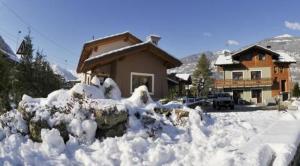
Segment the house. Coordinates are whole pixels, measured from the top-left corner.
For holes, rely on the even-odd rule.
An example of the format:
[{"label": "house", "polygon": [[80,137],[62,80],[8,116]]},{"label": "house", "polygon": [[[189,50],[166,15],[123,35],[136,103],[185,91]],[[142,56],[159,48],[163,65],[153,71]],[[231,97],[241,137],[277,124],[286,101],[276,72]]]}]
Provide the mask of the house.
[{"label": "house", "polygon": [[[189,91],[189,89],[192,83],[192,78],[190,74],[184,73],[172,73],[168,74],[168,85],[169,89],[171,89],[173,93],[170,95],[175,95],[177,96],[176,97],[180,97],[190,95],[187,93],[191,93]],[[171,97],[175,97],[175,96],[171,96]]]},{"label": "house", "polygon": [[13,64],[18,63],[19,61],[18,57],[16,55],[11,48],[5,41],[2,37],[1,35],[0,38],[0,56],[2,56],[9,62]]},{"label": "house", "polygon": [[116,81],[120,88],[123,97],[127,97],[131,95],[135,88],[141,85],[146,85],[153,98],[157,99],[165,97],[168,93],[167,76],[167,69],[177,67],[181,65],[180,61],[159,47],[158,43],[161,37],[153,35],[149,36],[146,41],[143,41],[127,31],[123,33],[117,34],[99,39],[94,40],[84,43],[77,69],[77,73],[84,73],[85,77],[83,82],[90,83],[92,76],[98,76],[102,81],[106,78],[109,77]]},{"label": "house", "polygon": [[296,63],[295,59],[283,52],[274,52],[269,46],[266,48],[259,45],[254,45],[233,53],[226,53],[218,57],[215,63],[221,76],[219,79],[215,80],[215,88],[219,90],[231,93],[236,103],[243,101],[253,103],[264,103],[266,104],[270,101],[274,101],[275,97],[281,96],[283,100],[286,100],[289,96],[292,86],[291,73],[289,67],[291,63]]}]

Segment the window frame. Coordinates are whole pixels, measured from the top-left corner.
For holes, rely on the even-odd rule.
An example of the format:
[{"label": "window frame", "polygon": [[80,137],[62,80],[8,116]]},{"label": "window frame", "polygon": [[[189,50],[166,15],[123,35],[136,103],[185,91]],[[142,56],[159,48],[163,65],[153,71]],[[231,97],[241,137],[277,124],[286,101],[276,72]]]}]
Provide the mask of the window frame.
[{"label": "window frame", "polygon": [[[262,70],[250,70],[250,80],[259,80],[263,79]],[[252,79],[252,72],[260,72],[260,79]]]},{"label": "window frame", "polygon": [[155,75],[150,73],[145,73],[135,72],[131,72],[130,75],[130,94],[132,94],[134,90],[132,87],[132,82],[133,76],[147,76],[147,77],[151,76],[152,78],[152,92],[149,91],[149,88],[148,90],[150,95],[154,95],[155,92],[154,87],[155,87],[154,83]]},{"label": "window frame", "polygon": [[234,70],[231,72],[232,76],[232,80],[235,80],[233,76],[233,73],[239,73],[237,72],[242,73],[242,79],[236,79],[239,80],[244,80],[244,71],[240,70]]}]

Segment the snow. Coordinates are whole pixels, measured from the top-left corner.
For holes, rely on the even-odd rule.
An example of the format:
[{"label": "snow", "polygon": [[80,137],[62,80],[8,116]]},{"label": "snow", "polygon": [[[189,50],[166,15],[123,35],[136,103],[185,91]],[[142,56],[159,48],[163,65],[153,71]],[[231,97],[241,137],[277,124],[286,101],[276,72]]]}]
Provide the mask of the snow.
[{"label": "snow", "polygon": [[287,52],[279,50],[280,51],[275,51],[280,55],[278,61],[281,62],[291,62],[296,63],[296,62],[295,58],[294,58],[287,53]]},{"label": "snow", "polygon": [[104,92],[102,88],[103,87],[97,87],[89,85],[87,85],[83,83],[77,83],[73,88],[72,87],[70,91],[68,91],[72,94],[77,93],[77,94],[81,94],[88,98],[95,99],[100,98],[104,98]]},{"label": "snow", "polygon": [[[292,159],[300,142],[300,109],[293,111],[279,112],[275,110],[265,111],[260,110],[245,112],[238,110],[234,112],[225,112],[203,113],[200,107],[194,109],[188,108],[177,102],[173,101],[165,105],[154,102],[151,98],[145,85],[135,89],[131,97],[120,99],[105,99],[103,88],[82,84],[77,84],[70,90],[60,90],[53,92],[46,98],[34,98],[24,95],[21,104],[27,103],[28,107],[41,106],[36,108],[40,116],[47,118],[48,111],[44,105],[64,106],[74,92],[86,95],[87,104],[79,105],[75,104],[69,115],[62,112],[56,112],[57,116],[47,121],[53,125],[59,121],[68,122],[69,140],[65,144],[57,129],[42,129],[42,143],[33,142],[28,137],[17,132],[26,126],[26,122],[22,121],[22,116],[17,110],[13,110],[6,114],[0,116],[1,123],[0,130],[0,165],[46,165],[205,165],[209,166],[220,165],[228,166],[237,165],[251,166],[256,165],[269,165],[272,161],[274,166],[288,165]],[[123,136],[106,138],[101,140],[95,139],[96,125],[92,115],[88,117],[82,109],[86,107],[100,109],[112,105],[117,105],[123,111],[129,111],[129,120],[127,124],[127,131]],[[170,117],[155,113],[153,108],[158,106],[172,110]],[[150,125],[143,124],[136,114],[140,114],[141,117],[148,116],[155,119],[154,123]],[[179,108],[189,113],[188,117],[177,120],[175,112]],[[141,99],[141,93],[150,99],[145,103]],[[291,105],[300,107],[300,101],[296,99]],[[109,80],[107,84],[112,85],[113,80]]]},{"label": "snow", "polygon": [[100,81],[98,77],[96,76],[94,76],[91,81],[91,84],[97,86],[97,87],[101,86],[100,83]]},{"label": "snow", "polygon": [[178,78],[179,78],[186,81],[190,78],[190,74],[178,74],[174,75]]},{"label": "snow", "polygon": [[233,56],[239,53],[252,47],[257,46],[275,53],[276,54],[280,55],[279,56],[278,62],[283,62],[296,63],[296,60],[286,52],[282,51],[276,51],[276,52],[272,50],[259,45],[253,45],[232,54],[228,55],[224,54],[220,54],[217,59],[215,63],[215,65],[226,65],[239,63],[232,59],[232,55]]},{"label": "snow", "polygon": [[231,55],[228,55],[223,54],[219,55],[215,63],[215,65],[224,65],[235,64],[239,62],[236,62],[233,60]]},{"label": "snow", "polygon": [[60,135],[59,131],[56,129],[50,129],[52,130],[46,129],[42,129],[41,134],[41,136],[43,141],[41,145],[42,150],[46,152],[45,153],[50,155],[52,156],[54,156],[58,155],[64,151],[65,147],[64,141]]},{"label": "snow", "polygon": [[90,57],[89,58],[85,60],[85,62],[100,58],[101,57],[102,57],[115,53],[125,50],[132,48],[138,47],[144,45],[151,43],[149,42],[144,42],[136,44],[123,47],[122,47],[118,49],[113,50],[103,53],[99,55],[97,55]]},{"label": "snow", "polygon": [[123,35],[127,33],[129,33],[129,31],[125,31],[125,32],[115,34],[103,37],[95,39],[85,42],[85,44],[91,43],[96,41],[103,40],[117,36],[119,36]]},{"label": "snow", "polygon": [[19,59],[15,54],[11,48],[5,41],[2,37],[0,34],[0,52],[1,52],[7,56],[10,57],[8,58],[16,62],[19,62]]},{"label": "snow", "polygon": [[106,89],[110,89],[110,91],[106,93],[107,98],[110,98],[116,100],[120,100],[121,98],[121,92],[117,84],[110,78],[106,78],[103,84],[103,87]]},{"label": "snow", "polygon": [[66,81],[71,81],[79,79],[71,72],[63,68],[56,64],[52,64],[51,67],[54,73],[63,77]]},{"label": "snow", "polygon": [[273,38],[289,38],[294,37],[292,35],[288,34],[284,34],[280,35]]},{"label": "snow", "polygon": [[[141,107],[153,102],[146,86],[144,85],[141,86],[137,88],[133,90],[135,91],[133,92],[131,97],[127,99],[128,101],[132,103],[132,105],[136,106],[137,107]],[[146,92],[146,95],[148,98],[149,99],[147,103],[143,103],[140,98],[140,97],[143,92]]]}]

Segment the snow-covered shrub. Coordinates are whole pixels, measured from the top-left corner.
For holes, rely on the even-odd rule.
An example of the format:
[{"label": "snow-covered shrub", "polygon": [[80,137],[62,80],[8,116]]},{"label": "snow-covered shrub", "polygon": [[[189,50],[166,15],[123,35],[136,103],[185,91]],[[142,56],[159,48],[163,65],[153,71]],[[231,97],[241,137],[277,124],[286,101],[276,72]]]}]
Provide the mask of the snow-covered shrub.
[{"label": "snow-covered shrub", "polygon": [[105,91],[105,93],[104,91],[106,97],[110,99],[119,100],[121,99],[121,92],[117,84],[110,78],[106,78],[103,84]]}]

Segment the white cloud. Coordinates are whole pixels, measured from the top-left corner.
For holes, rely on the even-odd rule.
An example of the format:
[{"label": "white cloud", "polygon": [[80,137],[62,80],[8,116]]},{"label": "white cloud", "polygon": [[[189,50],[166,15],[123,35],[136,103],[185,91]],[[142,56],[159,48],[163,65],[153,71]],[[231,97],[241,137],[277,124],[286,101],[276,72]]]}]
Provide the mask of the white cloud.
[{"label": "white cloud", "polygon": [[210,37],[213,35],[209,32],[205,32],[204,31],[203,36]]},{"label": "white cloud", "polygon": [[231,46],[236,46],[240,44],[238,41],[234,40],[227,40],[226,43],[226,45]]},{"label": "white cloud", "polygon": [[286,27],[292,30],[300,30],[300,23],[296,22],[293,22],[285,21],[285,27]]}]

